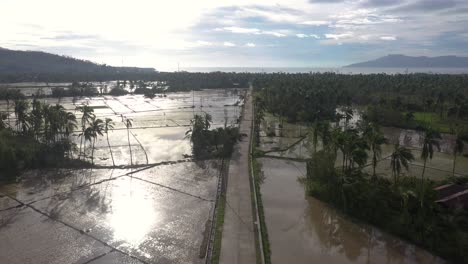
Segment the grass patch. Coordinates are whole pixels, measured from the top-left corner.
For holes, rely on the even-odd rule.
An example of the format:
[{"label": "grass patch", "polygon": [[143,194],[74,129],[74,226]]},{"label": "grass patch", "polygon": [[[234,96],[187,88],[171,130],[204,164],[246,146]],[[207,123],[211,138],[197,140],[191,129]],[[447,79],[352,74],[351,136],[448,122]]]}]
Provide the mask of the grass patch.
[{"label": "grass patch", "polygon": [[220,254],[221,252],[222,236],[224,221],[225,207],[225,197],[223,193],[219,198],[218,205],[216,212],[215,233],[214,243],[213,248],[211,262],[213,264],[218,264],[219,262]]},{"label": "grass patch", "polygon": [[[452,131],[451,126],[455,123],[454,120],[449,119],[444,117],[443,115],[442,119],[439,114],[430,112],[414,112],[414,119],[416,122],[428,124],[429,125],[438,131],[442,133],[452,133]],[[456,122],[466,127],[468,126],[468,122],[460,119],[456,121]]]}]

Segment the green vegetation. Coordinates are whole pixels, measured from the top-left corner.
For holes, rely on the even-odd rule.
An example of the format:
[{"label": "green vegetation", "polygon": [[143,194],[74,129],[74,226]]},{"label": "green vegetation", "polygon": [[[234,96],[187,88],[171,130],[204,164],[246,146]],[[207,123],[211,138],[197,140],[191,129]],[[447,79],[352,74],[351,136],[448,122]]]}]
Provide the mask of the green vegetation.
[{"label": "green vegetation", "polygon": [[[290,122],[309,124],[313,128],[309,134],[312,157],[307,165],[307,176],[304,182],[307,194],[320,198],[348,214],[409,240],[451,261],[467,263],[468,233],[468,212],[464,209],[449,209],[435,202],[440,198],[433,188],[450,181],[467,186],[467,182],[458,177],[453,177],[442,182],[436,182],[426,179],[426,164],[439,149],[440,131],[453,133],[456,137],[453,162],[455,166],[457,156],[463,153],[463,140],[468,139],[468,102],[467,97],[468,75],[429,75],[425,74],[391,75],[380,74],[368,75],[342,75],[330,74],[275,74],[258,77],[254,82],[257,92],[258,107]],[[396,144],[390,158],[392,177],[383,177],[375,171],[381,155],[381,146],[387,142],[378,125],[417,129],[422,135],[421,149],[422,173],[413,177],[401,177],[414,159],[411,149]],[[352,105],[365,109],[361,122],[351,127],[350,122],[353,117]],[[263,113],[256,115],[256,129],[260,124]],[[374,169],[370,174],[363,168],[369,165]]]},{"label": "green vegetation", "polygon": [[[263,205],[262,197],[260,189],[260,185],[263,180],[261,176],[262,171],[261,170],[261,164],[256,160],[256,156],[250,156],[252,163],[252,168],[254,175],[254,188],[256,188],[257,200],[258,207],[257,208],[259,216],[258,220],[260,224],[261,228],[261,235],[263,243],[263,252],[265,259],[265,263],[271,263],[271,253],[269,240],[267,228],[265,220],[265,215]],[[257,260],[259,260],[259,256],[257,256]],[[259,251],[258,254],[262,254]]]},{"label": "green vegetation", "polygon": [[[408,169],[408,165],[414,158],[410,150],[397,144],[391,156],[392,173],[394,177],[393,182],[386,178],[368,174],[363,171],[363,167],[368,161],[366,150],[372,149],[374,154],[384,142],[378,129],[375,125],[364,121],[356,128],[333,128],[329,131],[330,141],[307,163],[307,177],[305,181],[306,192],[334,205],[348,214],[400,236],[426,248],[445,258],[459,263],[466,262],[468,256],[466,250],[468,246],[468,212],[463,209],[451,210],[443,207],[435,202],[438,198],[437,193],[432,189],[441,183],[430,181],[424,178],[426,160],[431,158],[439,143],[438,133],[431,129],[425,129],[421,158],[425,161],[421,178],[411,177],[400,178],[401,169]],[[334,168],[338,150],[343,154],[342,166]],[[371,159],[374,165],[375,154]]]},{"label": "green vegetation", "polygon": [[189,138],[192,143],[193,156],[197,159],[201,159],[213,157],[229,157],[232,153],[234,145],[239,138],[239,129],[236,127],[220,127],[210,131],[212,120],[212,116],[206,113],[202,115],[195,114],[191,122],[192,127],[186,133],[186,138]]},{"label": "green vegetation", "polygon": [[15,121],[9,119],[10,113],[1,113],[2,118],[0,128],[0,179],[13,179],[22,169],[31,168],[68,165],[73,166],[83,165],[83,163],[77,162],[72,162],[73,153],[76,146],[69,138],[77,126],[77,121],[74,113],[66,112],[62,105],[51,105],[43,103],[35,99],[31,103],[22,98],[18,97],[13,100],[13,108]]},{"label": "green vegetation", "polygon": [[211,258],[211,263],[214,264],[218,264],[221,252],[222,234],[224,222],[225,204],[225,197],[223,193],[218,200],[218,205],[216,213],[215,234],[213,249],[212,255]]}]

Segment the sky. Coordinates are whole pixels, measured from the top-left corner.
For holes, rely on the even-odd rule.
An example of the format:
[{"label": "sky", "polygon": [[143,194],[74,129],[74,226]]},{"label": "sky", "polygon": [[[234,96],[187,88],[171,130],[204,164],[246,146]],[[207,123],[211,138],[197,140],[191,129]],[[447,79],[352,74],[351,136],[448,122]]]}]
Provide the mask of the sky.
[{"label": "sky", "polygon": [[182,69],[189,67],[336,67],[376,58],[390,54],[402,54],[414,56],[432,56],[451,55],[468,56],[468,0],[284,0],[140,0],[124,1],[116,0],[85,0],[75,1],[53,0],[0,0],[0,47],[21,50],[37,50],[75,57],[116,66],[130,66],[153,67],[159,70],[176,70],[179,64]]}]

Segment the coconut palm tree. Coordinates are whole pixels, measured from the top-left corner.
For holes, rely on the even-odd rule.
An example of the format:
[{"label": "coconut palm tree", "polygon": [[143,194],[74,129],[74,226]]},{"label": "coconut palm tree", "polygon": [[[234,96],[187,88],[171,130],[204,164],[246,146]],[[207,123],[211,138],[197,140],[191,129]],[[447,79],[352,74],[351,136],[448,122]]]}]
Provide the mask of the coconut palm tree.
[{"label": "coconut palm tree", "polygon": [[204,129],[207,130],[211,127],[212,120],[212,116],[210,114],[206,113],[205,114],[204,125]]},{"label": "coconut palm tree", "polygon": [[464,149],[464,145],[463,141],[458,134],[456,136],[455,143],[454,147],[453,152],[454,157],[453,162],[452,176],[454,177],[455,176],[455,172],[457,155],[462,153]]},{"label": "coconut palm tree", "polygon": [[319,128],[319,124],[316,120],[313,127],[312,139],[312,143],[314,147],[313,152],[314,150],[314,155],[317,151],[317,147],[319,138],[319,132],[318,134]]},{"label": "coconut palm tree", "polygon": [[32,110],[30,114],[33,132],[36,139],[39,139],[41,127],[43,123],[44,119],[43,107],[42,103],[34,98],[32,104]]},{"label": "coconut palm tree", "polygon": [[112,130],[114,127],[114,123],[111,118],[106,118],[104,124],[104,132],[105,132],[108,145],[109,151],[110,152],[113,164],[114,167],[115,165],[115,164],[112,150],[110,144],[108,134],[109,130]]},{"label": "coconut palm tree", "polygon": [[373,179],[377,178],[376,177],[376,168],[378,160],[379,158],[380,160],[382,150],[381,149],[381,145],[386,143],[387,141],[383,134],[381,132],[379,128],[376,124],[370,124],[366,126],[365,127],[363,131],[363,135],[367,142],[372,152]]},{"label": "coconut palm tree", "polygon": [[60,139],[60,137],[64,138],[63,137],[65,131],[65,127],[66,123],[65,118],[67,114],[64,107],[59,104],[54,105],[56,106],[51,107],[52,111],[52,117],[53,117],[51,121],[50,128],[52,132],[52,136],[53,142],[55,142]]},{"label": "coconut palm tree", "polygon": [[96,119],[93,117],[90,123],[90,127],[91,138],[93,139],[92,144],[92,152],[91,154],[92,164],[94,164],[94,154],[95,144],[98,136],[103,136],[104,126],[104,122],[100,119]]},{"label": "coconut palm tree", "polygon": [[398,181],[401,171],[402,167],[406,169],[408,172],[409,168],[409,164],[414,160],[414,156],[411,151],[411,150],[403,146],[398,145],[400,144],[395,144],[394,149],[394,150],[391,155],[391,163],[392,173],[394,178],[394,182],[395,186],[397,185]]},{"label": "coconut palm tree", "polygon": [[132,119],[126,118],[125,119],[125,125],[127,129],[128,146],[129,146],[130,153],[131,165],[133,166],[132,149],[131,150],[130,137],[130,130],[129,130],[132,126]]},{"label": "coconut palm tree", "polygon": [[420,192],[421,198],[421,207],[423,206],[424,192],[424,176],[427,162],[427,158],[432,159],[434,152],[434,147],[438,149],[440,152],[440,147],[439,140],[441,137],[439,133],[431,128],[425,129],[421,156],[424,162],[421,177],[421,194]]},{"label": "coconut palm tree", "polygon": [[5,94],[5,99],[7,103],[7,107],[6,111],[7,115],[8,124],[10,124],[10,103],[11,95],[10,90],[7,90]]},{"label": "coconut palm tree", "polygon": [[353,112],[352,108],[348,107],[343,110],[344,114],[345,122],[345,127],[346,129],[349,125],[349,121],[353,118]]},{"label": "coconut palm tree", "polygon": [[314,130],[312,136],[312,142],[314,146],[314,153],[316,153],[318,142],[320,140],[321,140],[323,148],[324,148],[329,144],[331,140],[331,136],[330,125],[328,122],[316,122],[314,125]]},{"label": "coconut palm tree", "polygon": [[4,112],[0,112],[0,130],[3,129],[5,129],[7,127],[7,123],[8,121],[6,122],[4,121],[8,119],[8,114]]},{"label": "coconut palm tree", "polygon": [[76,109],[82,113],[81,121],[82,131],[81,135],[82,135],[80,143],[79,153],[79,157],[81,157],[82,151],[83,137],[85,133],[86,126],[93,117],[95,117],[93,108],[87,105],[83,105],[76,108]]},{"label": "coconut palm tree", "polygon": [[77,127],[77,122],[76,117],[73,113],[69,112],[67,112],[63,118],[64,126],[64,136],[68,138],[70,134],[74,132]]},{"label": "coconut palm tree", "polygon": [[28,101],[27,101],[23,99],[15,99],[14,104],[14,110],[16,118],[16,125],[18,133],[21,129],[21,132],[25,133],[29,127],[29,121],[28,112],[27,112],[30,106]]}]

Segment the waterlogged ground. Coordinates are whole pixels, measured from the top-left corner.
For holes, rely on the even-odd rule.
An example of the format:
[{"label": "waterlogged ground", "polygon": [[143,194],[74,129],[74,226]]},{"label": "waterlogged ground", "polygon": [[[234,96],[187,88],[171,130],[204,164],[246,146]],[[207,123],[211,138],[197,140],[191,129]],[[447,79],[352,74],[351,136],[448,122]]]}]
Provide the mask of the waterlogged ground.
[{"label": "waterlogged ground", "polygon": [[271,249],[271,255],[272,263],[328,263],[332,264],[361,263],[443,263],[445,262],[424,250],[395,237],[385,233],[376,228],[354,221],[327,205],[314,198],[305,196],[303,187],[298,179],[305,176],[306,170],[304,162],[298,162],[273,158],[260,158],[264,179],[261,189],[263,204]]},{"label": "waterlogged ground", "polygon": [[[271,249],[272,263],[414,263],[444,263],[444,261],[422,249],[371,226],[360,223],[349,218],[329,206],[312,197],[307,197],[299,179],[306,176],[305,160],[314,155],[314,148],[310,141],[311,129],[303,125],[291,124],[268,114],[261,126],[260,143],[259,149],[264,151],[266,157],[258,159],[261,164],[264,179],[261,188],[263,204]],[[416,131],[391,128],[382,128],[389,143],[382,146],[382,154],[376,170],[380,176],[391,177],[391,173],[389,156],[393,150],[393,144],[398,142],[411,148],[416,159],[405,174],[420,177],[423,163],[420,157],[420,136]],[[426,177],[433,179],[443,179],[452,174],[453,156],[449,154],[454,145],[452,135],[443,135],[441,152],[435,153],[433,159],[427,162]],[[456,174],[465,174],[468,169],[468,161],[466,157],[459,156],[457,160]],[[335,166],[342,166],[342,155],[339,151]],[[365,170],[372,173],[372,166],[366,166]],[[350,123],[354,123],[359,119],[357,114]],[[317,150],[322,148],[320,141]]]},{"label": "waterlogged ground", "polygon": [[[291,124],[281,120],[277,117],[267,115],[261,126],[262,129],[259,149],[266,152],[267,156],[300,160],[304,160],[310,158],[315,151],[310,139],[313,130],[303,125]],[[411,164],[408,172],[404,171],[403,174],[410,176],[420,176],[424,162],[421,157],[422,136],[420,132],[413,130],[390,127],[382,127],[382,131],[389,144],[382,145],[381,158],[378,163],[376,171],[379,175],[386,177],[391,177],[390,156],[394,148],[394,144],[398,143],[411,149],[416,160]],[[441,150],[435,152],[433,158],[427,160],[425,176],[431,179],[436,180],[440,180],[452,175],[453,165],[453,158],[454,136],[449,134],[442,134],[442,138],[440,141]],[[458,155],[455,170],[455,176],[467,175],[468,169],[468,157]],[[342,162],[342,153],[338,151],[336,166],[341,166]],[[355,115],[349,125],[355,124],[359,119],[359,114],[355,110]],[[366,169],[369,173],[373,170],[369,163]],[[319,150],[322,148],[320,141],[316,149]],[[373,154],[368,151],[369,157]],[[464,151],[468,151],[467,146]]]},{"label": "waterlogged ground", "polygon": [[[33,170],[23,173],[16,183],[0,184],[0,263],[162,263],[203,263],[206,246],[207,222],[211,217],[216,194],[220,162],[216,160],[190,161],[191,148],[188,140],[184,138],[194,113],[208,112],[213,116],[214,126],[223,126],[225,122],[235,124],[240,111],[238,94],[224,90],[211,90],[192,93],[177,93],[151,99],[136,95],[130,95],[121,97],[63,98],[59,101],[70,111],[83,104],[88,104],[94,107],[97,118],[112,118],[116,124],[114,130],[109,133],[109,140],[114,156],[116,165],[130,165],[129,136],[133,163],[141,165],[136,168],[63,169]],[[96,164],[108,166],[112,165],[105,135],[97,140],[94,160]],[[121,115],[133,119],[133,126],[128,132],[122,121]],[[59,99],[40,99],[52,103],[58,103]],[[0,108],[5,109],[7,105],[3,101]],[[76,134],[75,142],[79,145],[80,141]],[[86,152],[90,155],[89,143]]]}]

